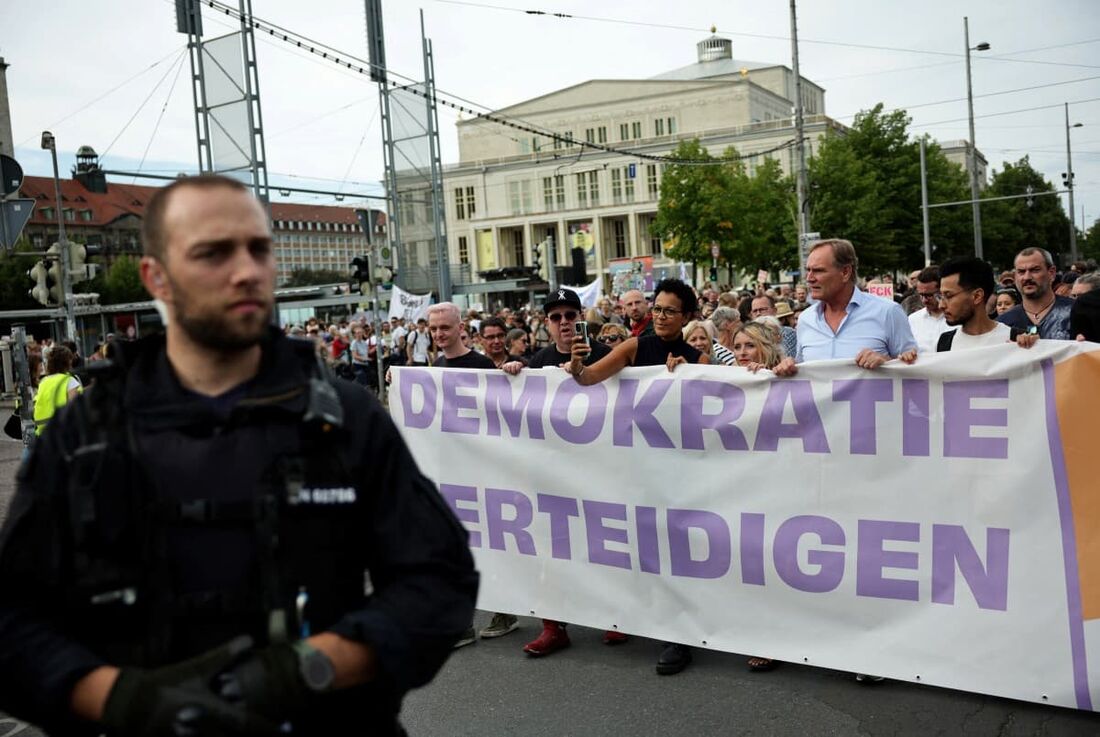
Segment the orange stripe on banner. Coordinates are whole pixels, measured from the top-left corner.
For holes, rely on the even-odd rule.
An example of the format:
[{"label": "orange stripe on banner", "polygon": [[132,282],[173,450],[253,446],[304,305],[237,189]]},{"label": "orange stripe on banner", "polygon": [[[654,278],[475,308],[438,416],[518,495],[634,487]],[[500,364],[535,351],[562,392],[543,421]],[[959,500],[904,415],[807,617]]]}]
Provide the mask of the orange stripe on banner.
[{"label": "orange stripe on banner", "polygon": [[1100,351],[1092,351],[1055,364],[1055,393],[1075,530],[1083,616],[1085,620],[1100,618]]}]

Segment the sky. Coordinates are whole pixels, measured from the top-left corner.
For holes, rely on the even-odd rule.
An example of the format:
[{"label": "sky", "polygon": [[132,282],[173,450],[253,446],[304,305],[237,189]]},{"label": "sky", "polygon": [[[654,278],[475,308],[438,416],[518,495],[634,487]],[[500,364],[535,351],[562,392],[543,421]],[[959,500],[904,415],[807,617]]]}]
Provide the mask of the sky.
[{"label": "sky", "polygon": [[[918,3],[889,0],[803,0],[798,6],[801,74],[826,88],[826,114],[843,123],[878,103],[910,111],[913,132],[945,141],[968,138],[963,16],[969,16],[971,46],[987,41],[992,49],[971,54],[977,144],[995,170],[1024,156],[1060,189],[1066,165],[1065,101],[1070,104],[1073,164],[1076,177],[1075,220],[1090,225],[1100,216],[1100,4],[1094,0],[928,0]],[[418,2],[383,0],[388,68],[409,78],[422,79],[420,11],[433,46],[437,87],[441,97],[465,99],[494,110],[587,80],[645,78],[695,62],[695,44],[714,26],[733,42],[734,59],[791,65],[789,3],[784,0],[684,0],[676,4],[651,0],[425,0]],[[186,37],[175,31],[174,0],[0,0],[0,53],[10,65],[7,75],[17,158],[29,174],[50,175],[50,158],[38,148],[40,132],[49,128],[56,137],[63,176],[71,169],[78,146],[92,145],[105,168],[172,175],[198,169]],[[369,79],[259,34],[256,51],[270,182],[349,193],[378,193],[383,166],[377,87]],[[367,58],[363,0],[252,0],[254,15],[345,52]],[[457,162],[456,111],[439,108],[443,163]],[[207,38],[232,31],[232,21],[207,9],[204,18]],[[297,201],[335,205],[333,196],[294,196]],[[531,15],[522,9],[574,16]]]}]

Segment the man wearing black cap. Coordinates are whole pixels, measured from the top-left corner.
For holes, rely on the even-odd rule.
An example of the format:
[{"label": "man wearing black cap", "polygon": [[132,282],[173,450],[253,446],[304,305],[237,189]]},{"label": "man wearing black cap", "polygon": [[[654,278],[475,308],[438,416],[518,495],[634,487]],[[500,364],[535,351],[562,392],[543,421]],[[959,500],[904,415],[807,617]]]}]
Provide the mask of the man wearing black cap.
[{"label": "man wearing black cap", "polygon": [[[574,323],[579,319],[583,320],[583,306],[577,293],[567,288],[561,288],[548,294],[544,308],[551,337],[553,341],[550,345],[538,351],[532,358],[527,368],[559,367],[571,361],[572,342],[575,335]],[[610,353],[610,349],[602,343],[590,340],[591,350],[585,363],[591,364]],[[516,374],[524,367],[520,361],[505,364],[502,368],[508,373]]]}]

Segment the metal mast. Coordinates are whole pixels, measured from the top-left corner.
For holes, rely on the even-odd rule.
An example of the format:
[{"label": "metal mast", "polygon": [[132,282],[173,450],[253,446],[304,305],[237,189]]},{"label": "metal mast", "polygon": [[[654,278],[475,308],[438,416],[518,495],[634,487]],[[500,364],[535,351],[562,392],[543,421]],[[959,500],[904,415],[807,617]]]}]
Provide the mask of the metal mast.
[{"label": "metal mast", "polygon": [[808,207],[806,198],[808,187],[805,151],[804,116],[799,58],[797,28],[796,0],[790,0],[790,13],[793,75],[794,79],[794,103],[796,142],[796,170],[795,174],[798,215],[798,235],[800,270],[803,280],[805,277],[807,250],[806,235],[810,230]]},{"label": "metal mast", "polygon": [[423,13],[421,9],[420,16],[425,76],[424,86],[426,95],[428,134],[430,154],[431,200],[433,209],[435,250],[438,270],[439,298],[441,302],[450,301],[452,296],[452,286],[449,265],[449,255],[446,238],[442,172],[438,134],[438,110],[435,97],[434,66],[431,41],[425,36]]}]

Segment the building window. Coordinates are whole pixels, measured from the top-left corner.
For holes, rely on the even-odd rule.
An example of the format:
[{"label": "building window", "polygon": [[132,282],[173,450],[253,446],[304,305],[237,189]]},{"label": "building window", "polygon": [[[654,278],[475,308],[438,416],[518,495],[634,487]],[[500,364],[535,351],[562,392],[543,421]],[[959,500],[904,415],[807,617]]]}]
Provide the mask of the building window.
[{"label": "building window", "polygon": [[564,180],[564,175],[554,175],[555,201],[558,209],[565,209],[566,205],[566,200]]},{"label": "building window", "polygon": [[607,130],[606,126],[600,126],[597,130],[597,141],[600,143],[607,143],[608,138],[607,135]]},{"label": "building window", "polygon": [[467,238],[466,236],[458,236],[458,256],[460,264],[469,264],[469,254]]},{"label": "building window", "polygon": [[51,220],[55,217],[54,208],[50,207],[46,207],[41,209],[41,214],[44,219]]},{"label": "building window", "polygon": [[587,173],[578,173],[576,176],[577,191],[578,207],[583,208],[588,207],[587,180]]},{"label": "building window", "polygon": [[657,168],[657,164],[646,164],[647,195],[651,199],[657,199],[659,196],[659,190]]},{"label": "building window", "polygon": [[466,220],[465,210],[464,189],[460,187],[455,189],[455,195],[456,217],[457,220]]},{"label": "building window", "polygon": [[658,137],[665,135],[665,120],[660,118],[654,120],[654,135]]},{"label": "building window", "polygon": [[620,140],[625,141],[629,140],[629,124],[624,123],[620,125]]},{"label": "building window", "polygon": [[611,180],[612,204],[618,205],[623,203],[622,171],[619,167],[611,170]]},{"label": "building window", "polygon": [[543,177],[542,182],[544,206],[544,211],[549,212],[554,210],[553,177]]},{"label": "building window", "polygon": [[642,125],[640,121],[634,121],[631,125],[632,138],[637,139],[642,138]]},{"label": "building window", "polygon": [[585,141],[588,143],[595,143],[595,129],[591,128],[585,129]]},{"label": "building window", "polygon": [[626,258],[628,254],[627,245],[627,228],[625,220],[617,219],[612,222],[612,240],[614,248],[614,258]]},{"label": "building window", "polygon": [[523,239],[517,233],[513,246],[515,265],[520,266],[525,265],[525,256]]},{"label": "building window", "polygon": [[598,171],[594,170],[587,173],[588,175],[588,187],[591,204],[593,206],[599,206],[599,192]]},{"label": "building window", "polygon": [[510,211],[512,215],[517,215],[521,214],[520,190],[520,183],[517,181],[512,181],[507,183],[508,192],[510,207]]},{"label": "building window", "polygon": [[75,211],[69,208],[65,208],[63,212],[64,219],[67,221],[75,221]]},{"label": "building window", "polygon": [[469,185],[466,189],[466,209],[468,218],[473,219],[476,213],[475,200],[475,188]]},{"label": "building window", "polygon": [[527,180],[523,180],[521,183],[521,204],[523,214],[528,214],[533,210],[532,203],[531,186],[531,182]]},{"label": "building window", "polygon": [[633,203],[635,198],[634,178],[629,177],[629,171],[628,167],[623,167],[624,193],[624,199],[626,203]]},{"label": "building window", "polygon": [[673,116],[666,119],[667,126],[666,124],[667,131],[669,135],[673,135],[677,132],[676,127],[676,120]]}]

